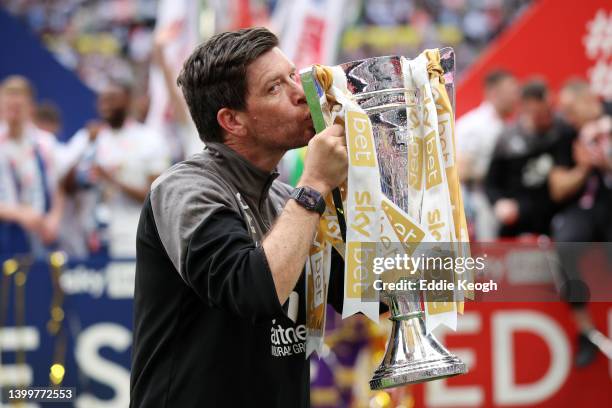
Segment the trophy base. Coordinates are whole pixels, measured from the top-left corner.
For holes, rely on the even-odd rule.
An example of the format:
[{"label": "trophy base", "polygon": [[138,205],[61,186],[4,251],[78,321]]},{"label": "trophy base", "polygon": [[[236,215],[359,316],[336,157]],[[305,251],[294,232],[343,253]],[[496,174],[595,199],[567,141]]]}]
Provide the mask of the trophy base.
[{"label": "trophy base", "polygon": [[378,390],[440,379],[466,373],[467,369],[466,365],[458,358],[452,355],[449,355],[439,359],[427,361],[417,361],[404,364],[384,367],[380,367],[376,370],[372,379],[369,384],[372,390]]}]

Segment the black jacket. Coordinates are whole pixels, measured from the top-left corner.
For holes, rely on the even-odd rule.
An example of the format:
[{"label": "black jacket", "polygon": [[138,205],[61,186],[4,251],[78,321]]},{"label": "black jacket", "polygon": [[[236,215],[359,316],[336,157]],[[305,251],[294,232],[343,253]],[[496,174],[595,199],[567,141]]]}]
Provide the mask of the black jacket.
[{"label": "black jacket", "polygon": [[548,131],[542,134],[529,134],[518,126],[509,127],[500,134],[485,182],[485,189],[492,206],[501,198],[515,199],[518,203],[519,209],[519,218],[515,224],[501,227],[499,235],[509,237],[525,233],[548,234],[550,230],[550,223],[557,207],[550,197],[549,188],[549,174],[554,164],[554,150],[560,139],[558,124],[555,122]]},{"label": "black jacket", "polygon": [[[284,306],[280,304],[261,243],[289,196],[291,188],[275,180],[278,174],[262,172],[225,145],[211,143],[205,151],[169,169],[155,182],[143,208],[137,234],[137,255],[131,393],[131,407],[232,407],[237,406],[300,407],[309,406],[309,364],[305,357],[305,301],[304,274],[300,277],[293,294]],[[343,265],[341,257],[333,250],[329,297],[336,310],[341,310]]]}]

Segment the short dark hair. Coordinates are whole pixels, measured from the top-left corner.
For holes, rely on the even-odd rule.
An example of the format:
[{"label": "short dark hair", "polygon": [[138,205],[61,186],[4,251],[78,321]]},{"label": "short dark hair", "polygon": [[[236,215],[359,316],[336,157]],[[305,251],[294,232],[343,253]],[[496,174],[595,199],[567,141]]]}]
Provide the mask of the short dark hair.
[{"label": "short dark hair", "polygon": [[491,71],[487,73],[484,79],[484,85],[487,90],[499,84],[503,80],[507,78],[514,78],[514,75],[508,71],[503,69],[497,69]]},{"label": "short dark hair", "polygon": [[548,96],[548,87],[545,81],[538,79],[532,79],[523,85],[521,93],[521,100],[535,100],[541,102],[546,100]]},{"label": "short dark hair", "polygon": [[223,142],[223,135],[222,130],[217,121],[217,112],[224,107],[237,110],[245,110],[248,89],[247,76],[247,66],[260,56],[275,47],[279,44],[278,38],[266,28],[256,27],[237,31],[220,33],[198,46],[185,62],[176,83],[180,86],[201,139],[205,142]]}]

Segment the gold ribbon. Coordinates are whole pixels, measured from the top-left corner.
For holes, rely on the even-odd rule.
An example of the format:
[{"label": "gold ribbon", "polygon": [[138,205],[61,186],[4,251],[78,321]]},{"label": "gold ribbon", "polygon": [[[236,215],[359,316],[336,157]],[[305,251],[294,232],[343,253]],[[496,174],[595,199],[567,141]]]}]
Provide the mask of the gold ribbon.
[{"label": "gold ribbon", "polygon": [[429,49],[424,51],[425,56],[426,56],[428,61],[427,66],[427,71],[429,75],[430,80],[438,77],[440,84],[445,85],[444,72],[440,62],[440,54],[438,49]]},{"label": "gold ribbon", "polygon": [[315,65],[315,74],[317,79],[323,88],[324,91],[327,92],[330,90],[333,82],[333,74],[329,68],[321,65]]},{"label": "gold ribbon", "polygon": [[[325,94],[325,98],[329,107],[330,114],[332,110],[342,108],[334,95],[331,91],[331,88],[333,84],[333,74],[330,68],[325,66],[319,65],[314,65],[315,72],[315,76],[317,80],[323,88]],[[339,124],[344,126],[344,120],[338,115],[333,123]]]},{"label": "gold ribbon", "polygon": [[[438,49],[428,49],[423,52],[427,59],[427,71],[429,76],[432,89],[436,91],[435,99],[436,109],[438,114],[440,134],[452,148],[447,152],[450,157],[449,165],[446,166],[446,174],[452,206],[455,236],[458,243],[458,255],[464,257],[469,257],[470,253],[468,244],[467,223],[465,216],[464,205],[459,182],[458,171],[456,163],[456,145],[454,127],[455,127],[453,109],[445,86],[444,73],[441,63],[441,57]],[[473,281],[473,271],[467,271],[465,278],[469,281]],[[465,293],[468,298],[473,299],[474,294],[472,290]],[[461,313],[463,312],[463,302],[458,302],[458,308]],[[448,126],[443,123],[443,116],[447,116]],[[444,129],[450,130],[445,134]]]}]

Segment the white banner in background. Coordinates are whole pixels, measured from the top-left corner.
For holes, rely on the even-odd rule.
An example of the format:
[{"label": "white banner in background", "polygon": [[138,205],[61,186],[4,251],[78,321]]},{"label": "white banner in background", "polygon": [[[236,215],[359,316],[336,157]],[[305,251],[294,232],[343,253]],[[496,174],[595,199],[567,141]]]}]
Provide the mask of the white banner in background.
[{"label": "white banner in background", "polygon": [[[179,25],[177,37],[165,48],[165,57],[177,77],[185,59],[189,56],[197,44],[199,36],[198,27],[199,9],[198,0],[159,0],[155,33],[165,30],[174,24]],[[150,70],[149,88],[150,102],[149,112],[146,121],[149,126],[159,129],[165,125],[167,118],[169,99],[162,71],[153,63]]]},{"label": "white banner in background", "polygon": [[289,59],[293,61],[298,68],[313,64],[323,64],[330,65],[335,64],[336,55],[340,38],[342,31],[347,0],[298,0],[294,1],[280,0],[271,19],[273,27],[280,39],[280,47],[285,53]]}]

